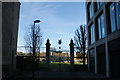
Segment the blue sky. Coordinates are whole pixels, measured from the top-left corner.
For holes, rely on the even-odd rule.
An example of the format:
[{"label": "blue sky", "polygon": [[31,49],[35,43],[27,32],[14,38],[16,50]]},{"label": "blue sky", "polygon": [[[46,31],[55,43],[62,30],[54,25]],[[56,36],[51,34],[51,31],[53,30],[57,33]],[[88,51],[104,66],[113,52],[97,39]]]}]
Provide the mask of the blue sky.
[{"label": "blue sky", "polygon": [[69,49],[69,44],[71,37],[73,40],[75,30],[82,24],[86,24],[86,14],[85,3],[83,2],[21,2],[20,13],[19,27],[18,40],[18,46],[24,46],[25,40],[24,42],[24,37],[27,30],[33,22],[34,20],[39,19],[41,22],[39,24],[41,28],[43,36],[43,42],[42,46],[46,46],[45,45],[47,38],[49,38],[51,43],[51,46],[54,47],[58,47],[58,43],[57,43],[59,39],[62,39],[62,49]]}]

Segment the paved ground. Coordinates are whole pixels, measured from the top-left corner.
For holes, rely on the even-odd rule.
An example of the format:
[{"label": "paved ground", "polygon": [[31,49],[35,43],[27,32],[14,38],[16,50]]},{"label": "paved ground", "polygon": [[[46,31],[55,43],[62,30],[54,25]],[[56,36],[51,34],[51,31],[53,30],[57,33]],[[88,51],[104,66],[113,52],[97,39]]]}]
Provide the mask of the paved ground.
[{"label": "paved ground", "polygon": [[[49,72],[45,71],[47,72],[43,71],[45,72],[36,71],[35,73],[34,80],[69,80],[67,79],[72,80],[76,80],[74,79],[81,80],[109,80],[106,78],[104,77],[106,76],[94,74],[89,72]],[[16,76],[6,79],[7,80],[33,80],[32,76],[32,72],[27,72],[29,71],[25,72],[25,71],[18,74],[16,74]]]}]

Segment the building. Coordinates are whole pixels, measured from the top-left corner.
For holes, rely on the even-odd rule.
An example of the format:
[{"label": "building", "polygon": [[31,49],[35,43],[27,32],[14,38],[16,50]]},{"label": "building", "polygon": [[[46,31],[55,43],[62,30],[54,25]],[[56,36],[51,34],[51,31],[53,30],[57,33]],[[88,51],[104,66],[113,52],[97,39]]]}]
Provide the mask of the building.
[{"label": "building", "polygon": [[87,21],[88,39],[88,46],[89,58],[88,56],[89,62],[88,67],[90,71],[98,74],[102,74],[108,77],[119,77],[120,75],[120,42],[120,2],[86,2],[86,9]]},{"label": "building", "polygon": [[16,67],[16,55],[17,43],[18,29],[19,17],[20,3],[18,2],[0,2],[0,17],[3,17],[1,18],[0,19],[0,31],[1,29],[0,34],[0,52],[1,50],[0,55],[1,55],[0,58],[1,60],[0,61],[2,61],[0,65],[0,68],[2,68],[2,71],[1,70],[2,74],[1,73],[0,76],[2,75],[2,78],[9,76],[15,69]]},{"label": "building", "polygon": [[0,80],[2,77],[2,17],[1,19],[2,15],[2,3],[0,1]]}]

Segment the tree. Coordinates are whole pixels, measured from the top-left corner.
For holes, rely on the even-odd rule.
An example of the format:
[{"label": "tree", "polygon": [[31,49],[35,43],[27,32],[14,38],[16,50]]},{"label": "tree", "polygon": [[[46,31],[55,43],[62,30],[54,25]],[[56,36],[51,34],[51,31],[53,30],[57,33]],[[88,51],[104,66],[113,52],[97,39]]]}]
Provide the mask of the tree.
[{"label": "tree", "polygon": [[85,56],[87,49],[86,50],[87,42],[87,35],[86,26],[84,25],[80,25],[80,26],[77,30],[76,28],[74,39],[75,43],[75,47],[77,51],[83,53],[83,65],[85,65]]},{"label": "tree", "polygon": [[41,30],[39,25],[35,25],[35,23],[32,25],[31,25],[29,29],[28,30],[28,31],[25,36],[25,45],[27,46],[26,50],[30,53],[32,53],[35,60],[35,58],[36,54],[39,53],[40,53],[40,48],[42,44],[42,35]]}]

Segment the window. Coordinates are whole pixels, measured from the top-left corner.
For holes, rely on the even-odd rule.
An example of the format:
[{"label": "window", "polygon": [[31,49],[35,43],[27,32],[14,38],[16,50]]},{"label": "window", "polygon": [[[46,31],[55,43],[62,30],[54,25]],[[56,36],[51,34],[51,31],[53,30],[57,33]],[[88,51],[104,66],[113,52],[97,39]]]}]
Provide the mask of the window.
[{"label": "window", "polygon": [[93,24],[90,28],[90,35],[91,43],[92,45],[95,41],[94,32],[94,26]]},{"label": "window", "polygon": [[105,37],[105,33],[104,20],[104,15],[102,14],[98,19],[97,21],[98,25],[98,29],[99,39],[104,38]]},{"label": "window", "polygon": [[115,4],[113,3],[109,6],[110,14],[110,20],[111,32],[114,32],[116,29],[116,23],[115,10]]},{"label": "window", "polygon": [[97,9],[98,9],[102,6],[104,2],[97,2]]},{"label": "window", "polygon": [[120,29],[120,3],[116,3],[116,13],[117,25],[117,29]]},{"label": "window", "polygon": [[89,18],[90,20],[93,16],[93,3],[90,3],[89,6]]}]

